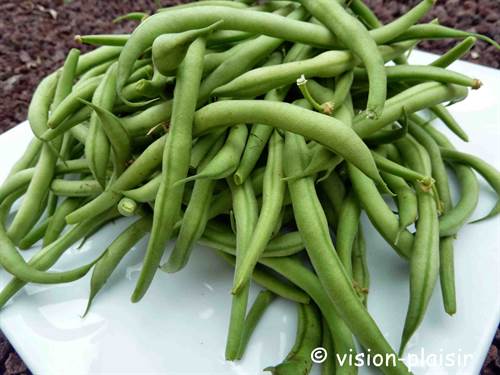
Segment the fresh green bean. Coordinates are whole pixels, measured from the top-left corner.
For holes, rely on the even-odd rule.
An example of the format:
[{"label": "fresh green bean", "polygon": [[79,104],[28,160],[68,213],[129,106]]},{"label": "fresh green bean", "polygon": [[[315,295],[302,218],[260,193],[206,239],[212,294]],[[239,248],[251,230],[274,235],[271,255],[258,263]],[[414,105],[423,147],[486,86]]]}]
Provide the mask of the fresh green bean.
[{"label": "fresh green bean", "polygon": [[[175,185],[177,181],[185,178],[188,172],[192,139],[192,125],[196,103],[203,67],[202,63],[205,52],[205,42],[204,38],[198,38],[189,48],[185,60],[178,69],[174,97],[172,120],[168,137],[165,146],[162,165],[162,179],[155,203],[155,209],[153,219],[153,226],[146,254],[139,278],[132,296],[132,301],[137,302],[143,297],[152,281],[161,260],[165,244],[170,237],[181,205],[184,188],[184,184]],[[149,17],[143,25],[154,17]]]},{"label": "fresh green bean", "polygon": [[357,166],[377,182],[383,184],[371,156],[366,154],[367,147],[355,134],[352,130],[334,118],[317,113],[289,104],[255,100],[233,100],[229,101],[222,101],[210,104],[197,111],[195,115],[193,134],[196,136],[215,128],[246,122],[256,122],[298,133],[323,145]]},{"label": "fresh green bean", "polygon": [[309,305],[300,304],[298,307],[298,317],[296,339],[292,349],[283,362],[278,365],[265,368],[264,371],[269,371],[274,375],[284,375],[293,373],[300,374],[309,374],[313,364],[311,357],[311,353],[321,344],[321,318],[315,306],[311,304]]},{"label": "fresh green bean", "polygon": [[[495,191],[498,197],[500,194],[500,173],[491,165],[485,162],[479,158],[472,155],[441,147],[441,153],[444,159],[470,166],[472,168],[480,174],[490,185]],[[500,198],[493,209],[484,217],[473,222],[478,222],[496,216],[500,211]]]},{"label": "fresh green bean", "polygon": [[282,181],[283,173],[283,138],[275,131],[270,139],[267,163],[264,174],[263,187],[263,200],[261,210],[252,235],[253,239],[249,244],[245,252],[241,254],[241,261],[236,267],[232,293],[237,293],[246,285],[250,277],[251,273],[272,237],[273,231],[281,211],[285,194],[286,184]]},{"label": "fresh green bean", "polygon": [[268,290],[264,290],[259,293],[251,307],[246,317],[242,332],[242,337],[238,354],[237,358],[240,359],[243,357],[245,350],[252,335],[259,321],[263,315],[270,304],[272,303],[276,296],[275,294]]},{"label": "fresh green bean", "polygon": [[[423,320],[431,296],[439,274],[439,225],[437,207],[431,191],[424,191],[416,186],[419,218],[416,225],[417,229],[410,257],[410,299],[401,341],[399,354],[402,355],[409,340]],[[408,135],[407,138],[397,141],[396,145],[404,159],[411,167],[422,173],[430,173],[431,165],[429,157],[424,148]]]},{"label": "fresh green bean", "polygon": [[[210,205],[215,187],[217,181],[210,179],[203,179],[195,181],[192,193],[182,219],[182,222],[175,246],[171,253],[167,262],[162,266],[162,270],[171,273],[177,272],[183,268],[187,263],[193,247],[195,243],[202,235],[205,230],[208,220]],[[202,175],[204,170],[210,166],[212,162],[220,153],[222,145],[222,139],[213,147],[200,165],[199,170]]]},{"label": "fresh green bean", "polygon": [[152,219],[150,216],[144,216],[139,219],[126,228],[106,249],[103,256],[98,260],[93,270],[90,283],[90,291],[86,308],[83,314],[83,317],[87,315],[94,299],[97,294],[106,283],[108,279],[124,257],[151,229]]},{"label": "fresh green bean", "polygon": [[18,247],[22,250],[27,249],[31,247],[41,239],[44,237],[45,233],[50,222],[51,217],[46,218],[29,232],[19,243]]},{"label": "fresh green bean", "polygon": [[[46,270],[53,266],[69,247],[88,233],[93,231],[97,228],[100,228],[103,224],[117,216],[116,210],[110,210],[94,218],[87,220],[72,228],[60,237],[54,242],[37,253],[32,257],[28,263],[30,270],[35,269],[41,272]],[[16,277],[13,277],[0,293],[0,307],[3,307],[8,300],[16,293],[26,285],[26,281]]]},{"label": "fresh green bean", "polygon": [[[281,279],[270,273],[268,269],[259,264],[254,270],[252,276],[253,280],[258,284],[279,296],[291,301],[305,304],[309,303],[310,299],[309,295],[302,290],[296,287],[292,284]],[[235,262],[235,257],[220,251],[215,251],[219,256],[229,263],[234,266]],[[243,331],[242,340],[244,339],[245,330]],[[238,355],[241,354],[240,349]]]},{"label": "fresh green bean", "polygon": [[[251,181],[248,180],[241,185],[236,185],[229,177],[227,181],[232,193],[233,201],[233,209],[236,234],[236,263],[235,268],[239,269],[244,255],[247,251],[252,241],[252,237],[258,220],[258,206],[252,186]],[[232,299],[230,319],[226,344],[225,356],[227,360],[233,360],[237,358],[242,336],[241,328],[244,322],[247,307],[250,283],[248,281],[238,292],[232,294]]]}]

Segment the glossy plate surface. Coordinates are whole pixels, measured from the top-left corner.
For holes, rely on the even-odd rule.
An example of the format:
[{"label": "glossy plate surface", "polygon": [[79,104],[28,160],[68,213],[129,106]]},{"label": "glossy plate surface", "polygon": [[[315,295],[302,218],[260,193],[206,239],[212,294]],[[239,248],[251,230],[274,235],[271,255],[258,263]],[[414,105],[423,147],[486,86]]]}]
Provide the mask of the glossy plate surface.
[{"label": "glossy plate surface", "polygon": [[[121,373],[210,374],[252,375],[260,373],[263,368],[280,362],[294,343],[296,311],[294,304],[277,299],[266,313],[252,338],[244,360],[236,363],[224,362],[224,348],[230,305],[231,268],[206,248],[197,245],[189,264],[182,272],[172,275],[158,272],[150,291],[138,305],[129,302],[146,245],[143,240],[126,258],[110,279],[106,288],[98,295],[88,316],[82,319],[88,293],[89,276],[72,284],[60,286],[27,286],[0,314],[0,327],[35,374],[98,374]],[[500,266],[500,217],[482,223],[466,226],[460,233],[455,245],[458,300],[458,313],[452,318],[443,312],[439,287],[435,291],[425,320],[408,347],[406,358],[413,353],[412,368],[416,374],[478,374],[500,317],[500,285],[498,273]],[[372,281],[368,307],[393,347],[398,347],[408,300],[408,268],[371,227],[365,217],[364,223],[368,245],[370,273]],[[467,100],[453,106],[451,110],[470,136],[470,143],[466,144],[450,137],[460,150],[478,155],[500,169],[500,71],[460,62],[453,65],[453,69],[482,80],[485,87],[471,93]],[[53,269],[63,270],[93,259],[119,232],[127,220],[107,226],[106,230],[88,240],[81,249],[71,248]],[[30,139],[29,126],[25,123],[0,136],[0,182],[4,179],[10,167],[21,154]],[[481,199],[474,218],[479,218],[494,205],[495,195],[481,179]],[[413,63],[429,63],[434,56],[416,51],[412,57]],[[438,361],[446,354],[454,354],[454,365],[446,366]],[[8,278],[4,271],[0,271],[0,283],[4,286]],[[360,374],[377,373],[373,370],[362,368]],[[259,289],[254,287],[251,294],[252,301]],[[23,254],[29,257],[36,249]],[[422,361],[422,351],[427,361]]]}]

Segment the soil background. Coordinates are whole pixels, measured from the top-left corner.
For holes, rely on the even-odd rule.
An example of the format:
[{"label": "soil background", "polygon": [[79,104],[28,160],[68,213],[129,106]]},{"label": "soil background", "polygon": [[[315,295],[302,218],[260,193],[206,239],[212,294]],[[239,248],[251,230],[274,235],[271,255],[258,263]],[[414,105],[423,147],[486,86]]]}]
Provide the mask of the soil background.
[{"label": "soil background", "polygon": [[[121,33],[130,31],[134,24],[129,21],[113,25],[112,21],[116,16],[133,11],[152,11],[156,8],[153,0],[32,0],[0,0],[0,133],[25,120],[30,98],[40,79],[52,71],[64,61],[67,51],[72,47],[79,47],[85,50],[90,48],[79,46],[72,40],[76,34]],[[465,30],[484,34],[500,43],[500,0],[439,0],[425,21],[438,18],[441,24]],[[384,22],[389,22],[394,18],[404,14],[421,0],[396,1],[392,0],[364,0]],[[0,373],[9,375],[30,373],[4,336],[0,332]],[[500,52],[494,47],[479,41],[474,48],[464,59],[500,69]],[[500,374],[500,357],[498,351],[500,344],[500,331],[498,331],[485,362],[482,375]],[[441,53],[453,46],[455,42],[451,40],[427,41],[419,44],[418,48],[432,52]],[[183,1],[160,1],[163,6],[190,1]]]}]

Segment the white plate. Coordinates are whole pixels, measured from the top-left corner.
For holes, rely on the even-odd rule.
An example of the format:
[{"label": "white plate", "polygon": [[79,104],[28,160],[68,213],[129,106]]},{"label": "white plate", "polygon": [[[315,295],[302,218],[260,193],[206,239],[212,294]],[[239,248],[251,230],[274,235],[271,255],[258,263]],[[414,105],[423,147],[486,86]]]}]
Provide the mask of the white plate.
[{"label": "white plate", "polygon": [[[294,342],[296,315],[295,305],[280,299],[273,303],[256,330],[243,361],[235,363],[224,362],[224,348],[230,304],[229,288],[232,278],[231,268],[203,247],[197,247],[187,268],[182,272],[172,275],[159,272],[145,298],[138,304],[130,304],[129,298],[137,277],[144,249],[144,240],[126,258],[111,278],[106,288],[98,295],[88,316],[81,319],[88,292],[89,276],[70,285],[54,286],[27,286],[0,314],[0,327],[33,372],[39,374],[163,373],[168,374],[258,374],[266,366],[279,363]],[[450,352],[463,360],[450,366],[421,362],[412,366],[415,374],[477,374],[480,368],[500,318],[499,247],[499,217],[479,224],[465,226],[455,244],[458,303],[458,313],[452,318],[443,312],[439,287],[435,291],[426,318],[408,347],[407,354],[443,355]],[[408,299],[407,264],[396,255],[366,221],[370,269],[372,281],[369,300],[369,308],[384,334],[394,347],[398,347]],[[485,84],[481,90],[471,92],[467,100],[452,107],[452,111],[469,134],[471,141],[468,145],[451,137],[461,150],[474,153],[500,168],[500,110],[499,103],[500,71],[460,62],[453,65],[453,69],[481,79]],[[0,180],[4,179],[9,168],[21,154],[30,137],[29,126],[25,123],[0,136]],[[57,269],[64,269],[91,259],[111,241],[124,225],[110,224],[106,230],[89,240],[81,250],[71,249],[57,264]],[[482,180],[479,207],[474,217],[484,214],[493,206],[496,197]],[[428,63],[433,55],[417,52],[412,57],[413,62]],[[2,286],[8,278],[5,272],[0,271]],[[360,374],[373,373],[368,368],[362,368]],[[251,293],[252,300],[258,291],[256,286]]]}]

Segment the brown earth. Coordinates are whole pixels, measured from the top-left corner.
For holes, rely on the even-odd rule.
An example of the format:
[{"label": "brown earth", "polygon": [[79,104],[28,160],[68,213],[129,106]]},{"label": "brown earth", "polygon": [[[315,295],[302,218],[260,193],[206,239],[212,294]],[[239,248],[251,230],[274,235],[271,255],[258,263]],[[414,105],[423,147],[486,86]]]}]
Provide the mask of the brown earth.
[{"label": "brown earth", "polygon": [[[0,8],[0,133],[24,120],[32,93],[40,79],[62,63],[68,50],[72,47],[78,47],[73,40],[75,34],[119,33],[129,31],[133,27],[132,23],[112,24],[112,20],[117,16],[131,11],[154,10],[155,2],[151,0],[120,1],[116,0],[75,0],[71,1],[55,0],[1,0]],[[440,0],[426,20],[438,17],[441,24],[487,35],[500,43],[500,4],[498,0]],[[9,375],[18,374],[28,374],[29,371],[2,334],[0,332],[0,373]],[[383,21],[387,22],[405,13],[419,1],[365,0]],[[500,51],[480,41],[466,57],[467,60],[490,66],[496,68],[500,68]],[[486,360],[482,375],[500,374],[500,357],[497,352],[500,345],[500,331],[498,331]],[[453,46],[454,41],[427,41],[420,44],[419,48],[440,54]],[[187,1],[161,1],[162,5],[188,2]]]}]

